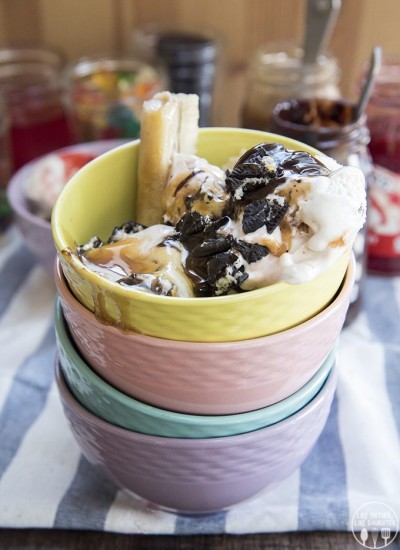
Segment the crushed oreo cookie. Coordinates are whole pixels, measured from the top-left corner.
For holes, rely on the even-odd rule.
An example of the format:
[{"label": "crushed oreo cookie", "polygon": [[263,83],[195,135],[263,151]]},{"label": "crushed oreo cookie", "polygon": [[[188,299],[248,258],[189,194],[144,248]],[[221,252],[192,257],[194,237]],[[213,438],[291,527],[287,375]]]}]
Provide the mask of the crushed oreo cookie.
[{"label": "crushed oreo cookie", "polygon": [[247,151],[237,162],[233,170],[242,166],[249,166],[266,165],[268,170],[269,163],[265,159],[271,158],[272,164],[277,166],[277,173],[275,179],[282,183],[281,177],[287,178],[287,171],[293,176],[293,174],[304,175],[328,175],[329,171],[327,167],[316,158],[305,151],[291,151],[285,148],[282,144],[272,143],[261,143]]},{"label": "crushed oreo cookie", "polygon": [[216,220],[201,216],[198,212],[186,212],[176,226],[178,233],[177,237],[189,252],[185,264],[185,271],[192,280],[197,296],[213,296],[242,291],[241,285],[249,277],[245,270],[245,262],[250,263],[257,261],[269,253],[269,248],[256,243],[249,243],[235,238],[231,235],[225,235],[219,231],[230,221],[226,216]]},{"label": "crushed oreo cookie", "polygon": [[246,262],[250,264],[260,260],[264,257],[269,254],[269,249],[265,246],[261,245],[257,243],[249,243],[243,240],[237,239],[234,244],[234,250],[238,251],[242,256]]},{"label": "crushed oreo cookie", "polygon": [[226,184],[231,196],[228,206],[224,213],[236,221],[243,211],[242,229],[246,234],[251,233],[264,226],[269,234],[280,224],[287,211],[289,206],[285,198],[275,194],[277,187],[285,183],[288,177],[293,178],[294,174],[300,178],[305,176],[328,175],[329,171],[320,161],[304,151],[289,151],[283,145],[275,143],[261,143],[246,152],[237,162],[231,171],[227,171]]},{"label": "crushed oreo cookie", "polygon": [[[107,244],[111,244],[117,242],[131,234],[137,233],[146,227],[133,221],[129,221],[119,226],[115,226],[110,236],[107,241]],[[82,256],[88,251],[94,248],[99,248],[105,244],[98,236],[94,236],[89,242],[78,246],[77,249],[78,256]]]},{"label": "crushed oreo cookie", "polygon": [[77,246],[77,250],[78,256],[81,256],[85,254],[85,252],[94,248],[98,248],[104,245],[104,243],[99,237],[95,236],[94,236],[86,243],[82,245]]},{"label": "crushed oreo cookie", "polygon": [[255,201],[245,206],[243,213],[242,230],[247,234],[253,232],[262,227],[265,226],[268,233],[271,234],[280,223],[288,209],[288,203],[281,197],[268,200],[268,199]]},{"label": "crushed oreo cookie", "polygon": [[112,233],[107,242],[110,244],[111,243],[117,242],[123,238],[136,233],[146,228],[142,225],[134,221],[128,221],[121,225],[122,226],[117,226],[113,229]]},{"label": "crushed oreo cookie", "polygon": [[149,290],[154,294],[168,296],[174,295],[175,287],[172,282],[166,279],[155,276],[151,274],[141,274],[133,273],[126,277],[119,279],[117,282],[123,286],[135,286],[144,290],[149,291]]}]

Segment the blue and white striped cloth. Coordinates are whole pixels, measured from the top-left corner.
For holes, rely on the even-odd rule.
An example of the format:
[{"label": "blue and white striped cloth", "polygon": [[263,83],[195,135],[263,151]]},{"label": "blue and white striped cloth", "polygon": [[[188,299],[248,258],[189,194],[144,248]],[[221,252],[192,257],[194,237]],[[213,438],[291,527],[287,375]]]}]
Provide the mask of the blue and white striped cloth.
[{"label": "blue and white striped cloth", "polygon": [[0,528],[50,528],[104,530],[124,533],[177,534],[251,533],[302,530],[351,530],[351,518],[359,507],[372,501],[384,502],[400,515],[400,278],[370,277],[367,285],[365,310],[352,326],[344,330],[339,349],[339,382],[336,396],[326,428],[308,459],[291,477],[272,490],[229,511],[193,518],[163,512],[125,495],[93,469],[81,455],[65,420],[53,378],[55,343],[53,327],[54,285],[50,276],[34,263],[15,228],[11,228],[0,240]]}]

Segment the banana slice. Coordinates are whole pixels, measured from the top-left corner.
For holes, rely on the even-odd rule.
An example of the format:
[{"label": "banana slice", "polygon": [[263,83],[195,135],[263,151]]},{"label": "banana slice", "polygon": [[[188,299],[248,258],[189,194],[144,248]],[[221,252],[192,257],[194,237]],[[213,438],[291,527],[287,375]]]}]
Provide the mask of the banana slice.
[{"label": "banana slice", "polygon": [[162,195],[166,185],[174,153],[196,154],[199,113],[199,97],[194,94],[173,94],[169,92],[160,92],[144,103],[141,124],[141,141],[139,149],[138,185],[136,220],[147,227],[162,222],[163,216]]}]

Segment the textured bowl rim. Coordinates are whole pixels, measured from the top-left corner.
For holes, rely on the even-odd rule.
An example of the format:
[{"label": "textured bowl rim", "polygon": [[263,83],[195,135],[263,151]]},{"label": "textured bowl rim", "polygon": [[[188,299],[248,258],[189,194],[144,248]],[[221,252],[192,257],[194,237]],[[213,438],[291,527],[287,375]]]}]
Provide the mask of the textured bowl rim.
[{"label": "textured bowl rim", "polygon": [[[156,295],[131,288],[128,289],[110,280],[106,279],[99,274],[90,270],[77,258],[76,253],[70,250],[63,237],[63,232],[60,225],[58,211],[62,208],[63,196],[63,191],[54,205],[51,226],[53,238],[58,254],[68,255],[68,261],[76,272],[85,273],[86,280],[91,284],[101,287],[121,299],[127,299],[128,293],[134,293],[134,299],[140,302],[160,304],[165,304],[173,302],[175,308],[196,307],[200,309],[207,306],[211,303],[225,304],[257,301],[260,297],[264,297],[292,286],[285,282],[280,282],[243,293],[209,297],[175,297]],[[213,135],[223,134],[229,132],[229,134],[255,135],[263,136],[264,141],[282,143],[319,156],[326,156],[320,151],[297,140],[269,132],[247,129],[227,127],[206,127],[199,129],[199,135],[206,135],[211,131]],[[94,160],[98,166],[107,162],[110,155],[114,155],[123,150],[137,148],[140,144],[140,138],[119,146],[99,156]],[[85,165],[70,179],[68,187],[73,188],[84,173],[92,167]],[[342,256],[339,256],[335,262],[322,273],[316,276],[317,278],[333,268]],[[343,255],[348,251],[344,248]],[[308,280],[305,284],[312,282]],[[301,287],[301,283],[296,286]]]},{"label": "textured bowl rim", "polygon": [[22,188],[22,183],[27,175],[32,170],[33,166],[38,159],[35,160],[28,163],[19,169],[10,179],[7,190],[7,197],[13,211],[21,217],[33,224],[41,227],[51,232],[51,223],[43,218],[35,214],[25,206],[26,198]]},{"label": "textured bowl rim", "polygon": [[13,211],[30,222],[47,230],[51,233],[51,222],[35,214],[26,205],[26,197],[22,185],[23,182],[29,173],[36,165],[40,161],[49,156],[64,153],[82,152],[96,154],[100,151],[100,154],[104,154],[108,146],[112,149],[121,145],[126,140],[101,140],[92,142],[76,144],[64,147],[42,155],[26,163],[12,175],[7,187],[7,197]]},{"label": "textured bowl rim", "polygon": [[82,418],[93,425],[97,425],[101,430],[124,439],[166,448],[187,447],[201,448],[208,447],[213,448],[235,446],[243,441],[248,442],[263,436],[266,431],[278,433],[286,429],[288,424],[297,422],[310,413],[324,401],[331,391],[334,393],[336,387],[337,375],[337,367],[333,367],[328,377],[323,386],[316,396],[304,407],[296,413],[279,422],[260,429],[240,434],[220,437],[200,438],[173,438],[144,434],[116,426],[98,417],[87,410],[75,398],[67,385],[57,360],[55,363],[55,377],[57,385],[63,405],[72,410],[74,414]]},{"label": "textured bowl rim", "polygon": [[200,352],[205,349],[209,350],[240,349],[244,347],[257,347],[265,345],[266,338],[270,344],[284,340],[293,335],[299,335],[309,330],[315,330],[318,325],[334,314],[344,301],[349,297],[354,284],[355,276],[355,260],[352,254],[341,286],[330,304],[320,312],[304,322],[283,331],[268,335],[250,339],[222,342],[196,342],[161,338],[144,334],[131,330],[119,328],[99,321],[94,313],[80,303],[70,290],[62,270],[59,258],[55,258],[55,266],[54,277],[57,289],[62,298],[72,303],[73,309],[77,311],[80,316],[85,318],[87,322],[97,324],[107,331],[116,334],[124,334],[133,340],[154,346],[164,347],[173,345],[178,351],[193,350]]},{"label": "textured bowl rim", "polygon": [[[240,413],[220,415],[197,415],[167,410],[145,403],[125,394],[107,382],[96,373],[90,367],[77,351],[68,333],[66,320],[63,315],[61,304],[58,298],[55,309],[55,326],[57,335],[60,339],[65,353],[78,370],[79,374],[95,388],[99,389],[111,399],[121,405],[130,409],[133,414],[138,413],[154,420],[168,421],[176,425],[201,428],[216,429],[221,430],[224,426],[228,429],[238,429],[238,425],[255,423],[264,427],[280,421],[297,412],[313,399],[322,388],[334,364],[338,345],[337,341],[318,370],[310,380],[296,392],[278,402],[256,410]],[[278,416],[281,420],[272,420]]]}]

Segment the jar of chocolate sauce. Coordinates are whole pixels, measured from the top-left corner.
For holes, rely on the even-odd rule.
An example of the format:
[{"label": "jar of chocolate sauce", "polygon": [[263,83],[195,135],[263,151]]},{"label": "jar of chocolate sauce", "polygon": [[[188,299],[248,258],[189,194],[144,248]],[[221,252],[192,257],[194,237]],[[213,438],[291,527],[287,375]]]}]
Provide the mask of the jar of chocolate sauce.
[{"label": "jar of chocolate sauce", "polygon": [[[368,190],[373,174],[373,167],[368,148],[370,134],[366,124],[366,114],[356,119],[355,104],[343,100],[315,99],[293,99],[286,102],[280,102],[274,107],[270,124],[268,130],[293,138],[312,146],[336,160],[341,164],[360,168],[364,174]],[[362,304],[366,271],[366,239],[367,227],[366,223],[356,238],[353,249],[356,261],[356,279],[345,324],[348,324],[359,314]]]},{"label": "jar of chocolate sauce", "polygon": [[369,271],[386,275],[400,275],[400,269],[400,55],[391,55],[383,58],[381,67],[376,79],[374,89],[367,108],[368,126],[371,134],[370,151],[374,164],[374,175],[370,189],[370,208],[367,245],[368,257],[367,263]]},{"label": "jar of chocolate sauce", "polygon": [[302,48],[296,46],[293,42],[283,41],[264,45],[255,52],[250,62],[248,76],[248,91],[242,106],[241,121],[243,127],[261,130],[265,130],[269,125],[274,105],[283,100],[293,98],[299,98],[320,97],[336,99],[340,96],[339,85],[340,72],[337,62],[333,57],[326,55],[320,55],[314,63],[303,63],[304,52]]}]

